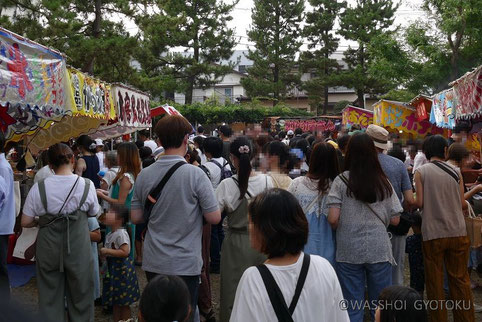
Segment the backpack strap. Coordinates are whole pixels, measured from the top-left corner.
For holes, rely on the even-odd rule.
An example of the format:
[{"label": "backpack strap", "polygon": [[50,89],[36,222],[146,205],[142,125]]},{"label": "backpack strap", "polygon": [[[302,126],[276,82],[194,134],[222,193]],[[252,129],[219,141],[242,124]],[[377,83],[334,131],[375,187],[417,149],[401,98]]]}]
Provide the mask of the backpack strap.
[{"label": "backpack strap", "polygon": [[[237,185],[239,189],[239,183],[238,179],[237,179],[233,177],[230,178],[233,179],[233,180]],[[252,195],[247,189],[246,194],[250,197],[248,198],[252,198]]]},{"label": "backpack strap", "polygon": [[431,163],[438,167],[452,177],[458,183],[460,183],[460,179],[457,173],[451,168],[444,163],[439,161],[434,161]]},{"label": "backpack strap", "polygon": [[310,255],[304,254],[302,266],[296,286],[294,295],[289,307],[288,308],[281,291],[273,276],[266,265],[258,265],[257,268],[261,276],[275,313],[279,322],[292,322],[294,321],[292,316],[296,307],[305,283],[310,263]]},{"label": "backpack strap", "polygon": [[90,186],[91,182],[89,179],[85,178],[83,178],[84,180],[84,189],[83,194],[82,196],[78,207],[77,210],[80,210],[81,207],[85,202],[88,196],[90,190]]},{"label": "backpack strap", "polygon": [[184,161],[180,161],[173,165],[167,172],[155,188],[152,189],[148,195],[145,201],[144,208],[144,219],[147,224],[152,210],[157,201],[161,195],[164,187],[168,181],[177,169],[183,165],[188,163]]},{"label": "backpack strap", "polygon": [[38,181],[39,196],[40,195],[41,202],[43,206],[46,213],[48,213],[47,205],[48,207],[46,192],[45,183],[45,179]]}]

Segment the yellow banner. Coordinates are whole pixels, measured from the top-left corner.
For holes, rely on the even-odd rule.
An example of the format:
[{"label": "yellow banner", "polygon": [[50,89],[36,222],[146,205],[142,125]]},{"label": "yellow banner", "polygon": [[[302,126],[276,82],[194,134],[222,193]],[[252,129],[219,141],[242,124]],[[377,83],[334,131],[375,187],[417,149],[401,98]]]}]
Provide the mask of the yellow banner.
[{"label": "yellow banner", "polygon": [[351,106],[347,106],[343,111],[343,116],[342,125],[352,125],[356,124],[361,126],[362,128],[366,128],[373,123],[373,111],[364,110],[356,107]]},{"label": "yellow banner", "polygon": [[114,102],[111,93],[111,85],[93,78],[75,69],[69,68],[69,74],[71,95],[72,101],[71,100],[73,114],[76,115],[87,116],[95,118],[112,119],[116,118]]}]

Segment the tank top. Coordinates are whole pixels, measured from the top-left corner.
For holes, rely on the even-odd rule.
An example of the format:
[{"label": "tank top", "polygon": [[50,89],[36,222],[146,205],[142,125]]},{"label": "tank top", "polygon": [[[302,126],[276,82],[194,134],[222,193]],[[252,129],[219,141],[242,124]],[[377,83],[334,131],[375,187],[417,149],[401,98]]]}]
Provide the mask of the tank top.
[{"label": "tank top", "polygon": [[82,177],[90,179],[93,183],[96,189],[100,189],[100,179],[98,175],[98,174],[100,170],[99,161],[96,155],[92,155],[85,155],[81,157],[85,162],[86,164],[86,169],[82,172]]}]

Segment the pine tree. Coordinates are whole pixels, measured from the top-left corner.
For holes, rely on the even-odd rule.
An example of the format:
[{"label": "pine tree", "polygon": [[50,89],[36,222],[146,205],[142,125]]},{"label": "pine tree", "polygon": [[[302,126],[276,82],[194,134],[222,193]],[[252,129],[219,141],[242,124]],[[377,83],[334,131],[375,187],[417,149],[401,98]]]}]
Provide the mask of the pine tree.
[{"label": "pine tree", "polygon": [[286,96],[286,94],[300,82],[300,75],[297,69],[296,55],[302,43],[300,39],[302,31],[300,27],[303,18],[304,0],[255,0],[252,12],[252,25],[248,33],[249,39],[255,43],[255,49],[248,52],[247,57],[253,61],[253,65],[248,71],[248,76],[242,80],[242,84],[250,97],[270,97],[275,105]]},{"label": "pine tree", "polygon": [[358,106],[364,107],[364,97],[365,93],[377,93],[380,87],[380,81],[368,74],[368,67],[371,59],[367,49],[371,41],[384,33],[388,32],[388,28],[393,24],[394,19],[394,15],[398,7],[394,4],[392,0],[356,0],[356,7],[347,7],[340,17],[340,27],[339,34],[346,39],[358,42],[358,48],[355,49],[351,48],[345,51],[345,61],[348,67],[348,71],[344,73],[342,78],[345,83],[356,90],[357,96]]},{"label": "pine tree", "polygon": [[303,35],[309,40],[308,51],[301,54],[301,60],[303,71],[308,72],[315,76],[303,84],[303,88],[306,90],[312,106],[318,111],[323,100],[323,115],[327,113],[329,101],[329,87],[334,84],[332,74],[340,67],[336,60],[330,57],[338,49],[339,38],[335,37],[333,29],[337,17],[341,9],[346,6],[345,1],[327,0],[309,0],[310,4],[314,9],[306,14],[306,25],[303,31]]},{"label": "pine tree", "polygon": [[[145,71],[153,77],[158,77],[163,87],[185,93],[185,103],[190,104],[193,99],[193,90],[210,86],[218,82],[221,77],[232,71],[234,64],[220,65],[221,61],[229,59],[232,55],[236,40],[234,36],[234,30],[228,27],[227,23],[232,19],[231,13],[236,1],[230,4],[225,4],[220,0],[158,0],[157,5],[161,12],[142,20],[141,27],[145,37],[148,41],[160,44],[157,48],[149,43],[144,43],[144,48],[147,52],[141,62],[145,70],[151,64],[157,65],[158,69]],[[173,47],[184,47],[184,53],[171,52]]]}]

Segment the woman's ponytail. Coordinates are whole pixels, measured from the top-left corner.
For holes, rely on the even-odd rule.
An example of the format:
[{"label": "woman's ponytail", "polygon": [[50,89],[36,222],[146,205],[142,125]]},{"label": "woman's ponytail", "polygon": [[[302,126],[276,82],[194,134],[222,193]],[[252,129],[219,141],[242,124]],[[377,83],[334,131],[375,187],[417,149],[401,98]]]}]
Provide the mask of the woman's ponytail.
[{"label": "woman's ponytail", "polygon": [[239,159],[239,167],[237,170],[238,179],[239,183],[240,196],[240,200],[244,198],[248,190],[249,178],[251,174],[252,169],[251,160],[253,155],[253,151],[251,142],[245,137],[238,137],[231,143],[230,148],[230,153]]}]

